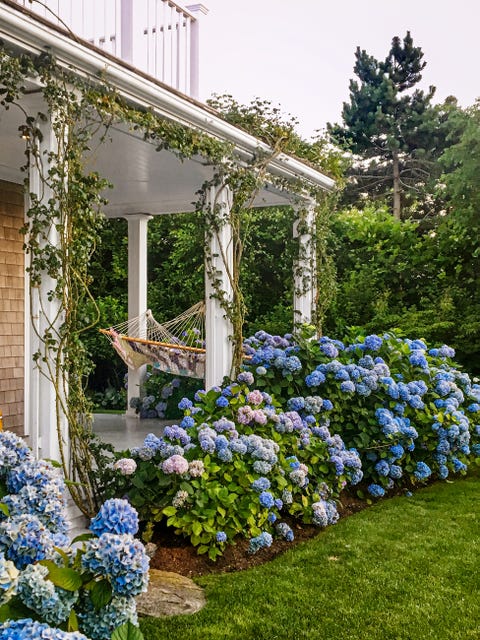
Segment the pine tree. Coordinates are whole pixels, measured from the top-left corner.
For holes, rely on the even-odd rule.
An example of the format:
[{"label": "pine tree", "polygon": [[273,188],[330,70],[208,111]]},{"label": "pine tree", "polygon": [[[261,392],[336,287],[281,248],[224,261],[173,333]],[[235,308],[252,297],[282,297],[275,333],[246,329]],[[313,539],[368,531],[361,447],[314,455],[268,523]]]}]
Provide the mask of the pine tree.
[{"label": "pine tree", "polygon": [[391,49],[383,62],[357,47],[354,71],[358,79],[350,81],[350,103],[344,103],[342,113],[343,125],[327,125],[332,142],[356,155],[351,171],[350,193],[354,192],[357,199],[359,192],[366,192],[370,198],[391,196],[394,218],[401,219],[403,207],[410,197],[421,190],[429,180],[440,173],[436,160],[444,149],[447,129],[445,125],[450,108],[432,106],[431,102],[435,92],[434,86],[425,92],[415,87],[422,78],[422,72],[426,65],[421,48],[414,46],[412,36],[408,31],[403,41],[398,37],[393,37]]}]

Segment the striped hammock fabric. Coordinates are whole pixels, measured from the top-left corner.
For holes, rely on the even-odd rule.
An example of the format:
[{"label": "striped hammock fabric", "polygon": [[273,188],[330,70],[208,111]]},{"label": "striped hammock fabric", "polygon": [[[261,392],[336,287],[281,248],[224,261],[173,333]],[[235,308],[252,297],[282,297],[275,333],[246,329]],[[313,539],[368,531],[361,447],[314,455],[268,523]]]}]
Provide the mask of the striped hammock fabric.
[{"label": "striped hammock fabric", "polygon": [[176,318],[168,322],[161,324],[155,320],[150,310],[138,317],[110,328],[100,330],[110,341],[115,350],[129,368],[136,369],[143,365],[148,364],[159,370],[176,375],[202,379],[205,375],[204,319],[205,315],[205,307],[203,301],[195,305]]}]

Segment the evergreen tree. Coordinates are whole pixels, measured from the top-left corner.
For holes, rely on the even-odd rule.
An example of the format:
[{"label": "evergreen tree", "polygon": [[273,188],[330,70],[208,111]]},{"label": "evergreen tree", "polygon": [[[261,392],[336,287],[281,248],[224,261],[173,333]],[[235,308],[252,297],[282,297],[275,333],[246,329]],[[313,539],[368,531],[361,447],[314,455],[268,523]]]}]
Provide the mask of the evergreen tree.
[{"label": "evergreen tree", "polygon": [[403,41],[398,37],[393,37],[391,49],[383,62],[357,47],[354,71],[359,80],[350,80],[350,103],[344,103],[342,113],[343,125],[327,125],[331,140],[357,157],[352,166],[350,187],[346,194],[358,198],[359,192],[366,192],[370,198],[391,196],[393,201],[393,213],[395,218],[402,219],[402,208],[413,198],[422,191],[428,182],[439,175],[440,171],[436,161],[445,148],[449,113],[454,102],[450,100],[438,108],[430,104],[436,89],[432,87],[426,92],[416,88],[426,64],[421,48],[414,46],[411,35],[408,31]]}]

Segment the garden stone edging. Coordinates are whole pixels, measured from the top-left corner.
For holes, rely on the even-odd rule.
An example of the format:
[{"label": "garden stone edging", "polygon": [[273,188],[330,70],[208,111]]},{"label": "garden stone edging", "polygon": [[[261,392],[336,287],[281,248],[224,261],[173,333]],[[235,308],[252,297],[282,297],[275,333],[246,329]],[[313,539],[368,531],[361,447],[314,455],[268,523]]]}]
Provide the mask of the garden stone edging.
[{"label": "garden stone edging", "polygon": [[203,589],[197,585],[190,579],[179,574],[150,568],[148,591],[136,597],[138,615],[145,616],[160,617],[178,615],[192,614],[205,607],[206,601]]}]

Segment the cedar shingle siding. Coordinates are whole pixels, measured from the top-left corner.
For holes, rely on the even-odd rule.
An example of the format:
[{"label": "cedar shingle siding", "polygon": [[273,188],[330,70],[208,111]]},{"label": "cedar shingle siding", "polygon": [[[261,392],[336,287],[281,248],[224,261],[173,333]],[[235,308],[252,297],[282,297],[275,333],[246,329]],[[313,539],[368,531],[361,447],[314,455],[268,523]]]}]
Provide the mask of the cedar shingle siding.
[{"label": "cedar shingle siding", "polygon": [[23,186],[12,183],[0,181],[0,409],[3,413],[4,428],[11,430],[22,436],[24,432],[24,293],[25,289],[23,237],[19,232],[24,222],[24,203]]}]

